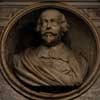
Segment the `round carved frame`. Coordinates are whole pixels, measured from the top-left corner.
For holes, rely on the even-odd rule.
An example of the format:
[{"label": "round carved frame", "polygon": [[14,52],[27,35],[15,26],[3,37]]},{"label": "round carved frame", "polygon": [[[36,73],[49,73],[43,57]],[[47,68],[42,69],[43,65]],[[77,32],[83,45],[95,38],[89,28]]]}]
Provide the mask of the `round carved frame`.
[{"label": "round carved frame", "polygon": [[[47,99],[55,99],[59,100],[59,99],[63,100],[64,99],[68,100],[76,97],[80,95],[86,91],[86,90],[92,86],[92,85],[96,80],[99,75],[99,67],[100,51],[100,44],[99,44],[100,42],[98,34],[95,27],[91,21],[89,20],[88,19],[86,16],[82,15],[79,11],[75,9],[70,6],[66,5],[62,3],[36,3],[31,6],[24,9],[17,13],[9,22],[3,34],[1,44],[1,59],[2,67],[1,69],[3,74],[5,78],[12,87],[20,93],[25,96],[29,98],[34,100],[35,98],[35,100],[44,99],[44,100]],[[87,24],[91,30],[93,34],[94,38],[96,42],[96,53],[97,51],[95,66],[94,70],[89,78],[90,79],[87,79],[85,83],[80,86],[79,88],[72,91],[59,93],[55,94],[57,93],[46,93],[42,92],[40,93],[33,91],[32,92],[29,88],[25,87],[18,81],[16,79],[11,72],[8,67],[7,63],[5,59],[7,55],[5,48],[6,40],[9,35],[9,32],[17,21],[19,19],[23,16],[27,14],[33,10],[38,9],[36,8],[40,9],[44,7],[55,7],[63,9],[68,11],[80,17],[83,21],[87,23]]]}]

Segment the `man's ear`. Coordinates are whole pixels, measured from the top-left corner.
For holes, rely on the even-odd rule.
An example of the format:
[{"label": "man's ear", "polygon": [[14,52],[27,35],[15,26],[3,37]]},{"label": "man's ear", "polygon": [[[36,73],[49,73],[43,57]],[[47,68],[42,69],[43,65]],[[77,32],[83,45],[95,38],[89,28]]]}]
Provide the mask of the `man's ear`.
[{"label": "man's ear", "polygon": [[62,31],[64,32],[68,32],[69,28],[69,24],[65,22],[63,22],[61,26]]},{"label": "man's ear", "polygon": [[67,20],[64,15],[62,15],[61,20],[61,29],[63,33],[68,32],[69,28],[69,25]]}]

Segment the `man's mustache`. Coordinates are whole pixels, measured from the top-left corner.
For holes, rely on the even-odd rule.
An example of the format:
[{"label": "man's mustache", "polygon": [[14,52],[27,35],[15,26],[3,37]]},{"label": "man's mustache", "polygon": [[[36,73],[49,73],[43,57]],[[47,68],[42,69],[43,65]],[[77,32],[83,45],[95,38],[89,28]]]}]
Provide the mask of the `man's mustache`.
[{"label": "man's mustache", "polygon": [[43,35],[47,35],[50,34],[56,36],[57,34],[58,33],[48,32],[44,32]]}]

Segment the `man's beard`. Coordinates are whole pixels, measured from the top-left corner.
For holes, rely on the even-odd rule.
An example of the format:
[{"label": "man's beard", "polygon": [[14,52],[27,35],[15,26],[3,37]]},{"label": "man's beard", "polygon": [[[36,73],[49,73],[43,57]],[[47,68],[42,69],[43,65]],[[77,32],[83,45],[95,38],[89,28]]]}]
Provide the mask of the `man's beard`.
[{"label": "man's beard", "polygon": [[50,32],[47,32],[42,35],[43,44],[49,47],[56,45],[58,42],[59,44],[60,38],[59,34],[54,33]]}]

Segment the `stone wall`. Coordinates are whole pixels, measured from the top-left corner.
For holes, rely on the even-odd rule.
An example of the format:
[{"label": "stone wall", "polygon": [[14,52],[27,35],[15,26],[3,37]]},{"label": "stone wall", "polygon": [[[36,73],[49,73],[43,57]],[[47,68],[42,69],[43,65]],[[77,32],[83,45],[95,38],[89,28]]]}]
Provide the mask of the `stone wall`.
[{"label": "stone wall", "polygon": [[[89,17],[88,18],[92,20],[98,31],[100,34],[100,2],[96,0],[90,0],[93,2],[78,2],[79,0],[76,2],[73,0],[70,1],[67,1],[63,3],[73,6],[74,7],[75,7],[81,11],[81,13],[82,13]],[[24,2],[26,0],[23,0],[23,2],[4,2],[0,2],[0,34],[1,34],[4,28],[7,24],[10,18],[11,19],[16,13],[17,12],[25,7],[34,3],[36,2],[32,2],[32,0],[29,1],[31,2]],[[25,98],[12,89],[4,79],[1,73],[0,74],[0,100],[29,100]],[[100,100],[100,77],[98,77],[97,81],[95,83],[89,90],[79,97],[74,100]],[[12,0],[11,0],[9,1],[14,1]],[[6,1],[8,0],[4,0]]]}]

